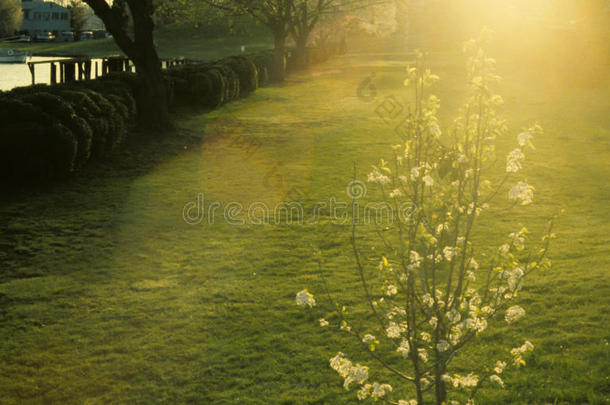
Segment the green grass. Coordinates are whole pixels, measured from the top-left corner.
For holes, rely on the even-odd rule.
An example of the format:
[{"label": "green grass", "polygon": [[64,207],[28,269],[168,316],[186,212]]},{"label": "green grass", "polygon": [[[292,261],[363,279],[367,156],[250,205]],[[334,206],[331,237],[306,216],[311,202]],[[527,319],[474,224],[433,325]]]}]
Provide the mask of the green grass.
[{"label": "green grass", "polygon": [[[270,35],[262,31],[254,33],[250,36],[246,37],[206,38],[198,29],[179,26],[167,26],[159,29],[155,35],[159,54],[161,58],[182,57],[201,59],[215,59],[241,53],[240,46],[245,44],[247,52],[252,52],[272,47],[273,41]],[[0,49],[8,48],[29,51],[38,56],[80,56],[99,57],[117,55],[122,53],[112,38],[96,40],[58,43],[36,43],[24,44],[0,42]]]},{"label": "green grass", "polygon": [[[353,53],[291,77],[285,85],[257,90],[252,96],[210,113],[181,112],[178,133],[158,144],[132,139],[131,147],[68,182],[10,197],[0,208],[2,226],[0,260],[0,403],[172,403],[355,404],[355,394],[344,392],[339,376],[328,368],[328,359],[340,349],[357,361],[368,362],[355,343],[335,330],[317,326],[318,316],[333,317],[321,307],[312,315],[294,305],[295,293],[305,287],[323,299],[312,249],[323,248],[326,274],[340,301],[350,304],[363,298],[348,247],[348,229],[339,225],[230,225],[218,219],[215,224],[186,225],[181,209],[201,191],[208,201],[272,204],[297,195],[308,208],[315,201],[346,200],[345,190],[355,160],[361,176],[397,142],[389,126],[376,116],[374,109],[385,96],[403,97],[403,67],[409,55],[379,49],[376,53]],[[520,298],[529,315],[510,330],[493,326],[467,354],[456,359],[459,364],[488,361],[498,352],[529,339],[537,347],[524,369],[505,371],[506,390],[482,390],[480,404],[602,404],[610,402],[608,333],[610,241],[610,164],[610,102],[608,83],[592,87],[556,87],[500,59],[504,112],[513,133],[537,119],[546,130],[528,157],[526,176],[536,187],[536,203],[517,211],[505,211],[480,219],[485,244],[492,246],[521,223],[538,232],[547,218],[562,211],[550,255],[555,267],[550,272],[532,277]],[[442,52],[431,56],[431,66],[442,78],[436,92],[443,102],[443,120],[449,119],[463,98],[462,57]],[[359,82],[376,71],[377,99],[369,104],[355,97]]]}]

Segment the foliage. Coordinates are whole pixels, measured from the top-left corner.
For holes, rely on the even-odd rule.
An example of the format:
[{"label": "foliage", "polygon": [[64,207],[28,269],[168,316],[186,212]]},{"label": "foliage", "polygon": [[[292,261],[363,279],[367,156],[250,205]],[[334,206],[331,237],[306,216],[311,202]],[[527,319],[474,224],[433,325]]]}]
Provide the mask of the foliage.
[{"label": "foliage", "polygon": [[20,183],[35,180],[44,180],[69,173],[73,168],[77,150],[77,143],[72,132],[59,121],[35,105],[16,98],[0,97],[0,179],[5,183]]},{"label": "foliage", "polygon": [[251,35],[262,29],[256,25],[256,21],[248,15],[228,15],[222,10],[211,6],[204,0],[187,1],[177,0],[164,0],[159,2],[155,12],[155,20],[157,25],[160,26],[171,24],[179,24],[182,26],[192,27],[197,33],[205,38],[219,38],[236,35],[243,36]]},{"label": "foliage", "polygon": [[71,11],[71,19],[70,24],[72,31],[77,32],[82,31],[86,23],[88,16],[88,6],[81,1],[83,0],[71,0],[68,7]]},{"label": "foliage", "polygon": [[17,88],[0,96],[5,104],[4,118],[0,125],[4,153],[6,154],[3,181],[9,182],[20,181],[41,181],[64,177],[73,171],[83,168],[91,158],[100,158],[112,151],[120,144],[131,129],[136,117],[136,108],[133,94],[136,90],[127,83],[134,83],[133,74],[129,78],[122,75],[109,76],[104,79],[49,86],[40,85]]},{"label": "foliage", "polygon": [[22,17],[22,12],[19,0],[0,0],[0,38],[14,34],[14,32],[18,31],[21,25]]},{"label": "foliage", "polygon": [[[351,238],[356,265],[373,321],[355,320],[346,315],[346,307],[332,302],[337,309],[340,328],[354,336],[388,374],[378,374],[375,378],[393,378],[410,387],[399,391],[395,383],[368,382],[368,368],[352,362],[341,352],[330,360],[330,366],[343,377],[345,390],[359,386],[358,399],[383,399],[399,405],[432,403],[441,404],[471,403],[481,387],[491,384],[504,385],[500,375],[508,365],[519,367],[525,364],[524,356],[535,347],[528,341],[500,355],[493,364],[477,366],[462,373],[452,363],[455,356],[492,325],[502,321],[512,325],[526,313],[515,301],[526,277],[535,271],[548,269],[551,265],[546,256],[552,234],[550,227],[537,249],[525,248],[530,238],[528,229],[520,225],[499,247],[486,252],[486,247],[475,245],[473,235],[480,215],[494,215],[490,203],[505,192],[514,207],[532,204],[534,188],[523,181],[513,180],[514,174],[521,171],[526,149],[533,148],[532,139],[543,132],[536,124],[516,135],[517,146],[507,155],[503,176],[497,180],[494,170],[496,140],[507,137],[507,124],[496,113],[503,98],[493,93],[493,86],[499,79],[494,70],[495,62],[482,50],[488,39],[488,32],[482,32],[479,42],[471,41],[464,46],[469,57],[467,70],[471,94],[450,128],[443,134],[437,116],[441,101],[428,91],[440,78],[425,68],[421,53],[414,65],[408,67],[405,84],[411,91],[409,114],[397,129],[404,143],[393,146],[393,158],[389,161],[382,160],[367,177],[369,183],[378,185],[384,202],[390,210],[390,222],[379,225],[377,232],[383,247],[372,251],[360,249],[356,235],[358,217],[354,215]],[[297,305],[313,307],[315,300],[306,290],[297,294]],[[353,199],[351,212],[358,212],[357,202]],[[328,324],[325,319],[320,319],[321,327]]]}]

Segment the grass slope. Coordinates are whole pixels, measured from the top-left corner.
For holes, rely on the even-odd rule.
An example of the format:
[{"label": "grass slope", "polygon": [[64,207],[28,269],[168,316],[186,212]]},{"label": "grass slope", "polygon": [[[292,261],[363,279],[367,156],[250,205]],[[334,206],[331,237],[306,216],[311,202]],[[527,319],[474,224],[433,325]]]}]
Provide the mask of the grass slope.
[{"label": "grass slope", "polygon": [[[397,141],[390,127],[374,111],[385,96],[403,97],[403,67],[409,56],[381,51],[374,55],[353,53],[291,78],[284,86],[261,89],[248,98],[209,113],[182,113],[178,135],[160,144],[140,144],[76,179],[33,194],[15,197],[1,206],[2,238],[0,298],[0,398],[2,403],[177,403],[344,404],[356,402],[355,394],[344,392],[339,376],[328,368],[328,359],[341,349],[356,361],[369,361],[356,344],[333,329],[317,327],[317,317],[332,313],[309,314],[294,305],[295,293],[305,287],[321,297],[321,288],[312,251],[321,247],[325,258],[325,272],[337,297],[347,305],[363,299],[349,251],[347,227],[330,224],[326,215],[318,225],[230,225],[216,212],[215,224],[187,225],[182,217],[184,205],[203,191],[206,204],[261,201],[271,206],[280,201],[297,198],[309,207],[332,196],[346,202],[345,188],[356,160],[361,177]],[[527,158],[527,180],[536,186],[536,203],[516,212],[504,211],[482,218],[480,242],[493,247],[521,222],[536,232],[543,228],[546,218],[565,210],[557,225],[558,238],[552,246],[553,271],[529,279],[520,298],[529,315],[511,329],[489,328],[480,343],[455,361],[465,365],[474,358],[482,362],[528,338],[537,347],[525,368],[505,372],[506,390],[482,390],[481,404],[610,403],[608,337],[610,240],[610,165],[610,99],[607,85],[590,88],[571,87],[561,91],[502,62],[504,79],[501,92],[505,99],[504,113],[514,133],[536,119],[547,129]],[[461,57],[449,53],[431,55],[432,68],[443,78],[435,92],[442,99],[445,120],[452,116],[464,93]],[[378,97],[368,103],[355,96],[360,81],[375,71]],[[504,151],[515,144],[512,138],[503,147]]]}]

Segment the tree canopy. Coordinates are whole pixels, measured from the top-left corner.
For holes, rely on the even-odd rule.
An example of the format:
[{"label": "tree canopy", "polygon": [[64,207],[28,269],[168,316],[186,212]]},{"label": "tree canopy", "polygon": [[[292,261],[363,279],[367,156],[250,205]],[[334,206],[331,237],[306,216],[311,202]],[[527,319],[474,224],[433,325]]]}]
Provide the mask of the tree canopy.
[{"label": "tree canopy", "polygon": [[3,37],[11,35],[18,31],[21,25],[22,19],[22,12],[19,0],[0,0],[0,37]]}]

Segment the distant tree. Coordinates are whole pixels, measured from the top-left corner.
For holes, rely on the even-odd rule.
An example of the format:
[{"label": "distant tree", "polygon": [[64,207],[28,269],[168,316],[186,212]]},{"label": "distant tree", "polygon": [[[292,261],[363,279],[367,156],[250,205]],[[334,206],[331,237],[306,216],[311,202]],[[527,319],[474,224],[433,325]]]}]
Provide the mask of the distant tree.
[{"label": "distant tree", "polygon": [[304,67],[308,65],[307,54],[307,44],[311,33],[322,18],[324,13],[330,12],[335,3],[335,0],[293,0],[291,4],[293,8],[293,16],[291,24],[289,26],[291,35],[295,41],[296,47],[296,54],[297,66]]},{"label": "distant tree", "polygon": [[161,130],[170,127],[170,121],[168,107],[167,91],[162,73],[160,60],[155,47],[153,35],[154,27],[153,16],[155,9],[152,0],[115,0],[110,3],[105,0],[84,0],[93,10],[97,16],[101,19],[119,47],[134,63],[141,85],[141,92],[138,96],[138,106],[143,125],[153,129]]},{"label": "distant tree", "polygon": [[88,6],[80,0],[71,0],[68,7],[71,11],[71,28],[74,32],[78,32],[82,31],[86,23],[88,15]]},{"label": "distant tree", "polygon": [[22,19],[22,12],[19,0],[0,0],[0,37],[3,37],[11,35],[18,31],[21,25]]},{"label": "distant tree", "polygon": [[294,0],[206,0],[208,4],[223,10],[229,15],[250,15],[257,21],[268,28],[272,33],[274,37],[274,50],[273,65],[271,75],[272,79],[276,81],[282,81],[285,76],[285,59],[286,41],[290,33],[290,26],[293,21]]}]

